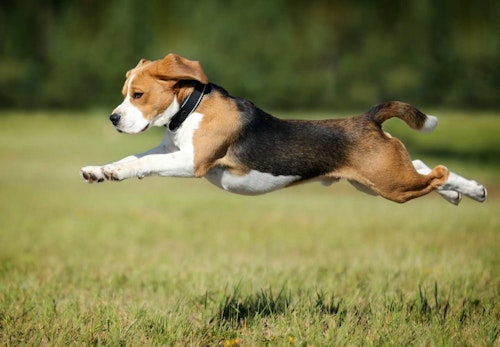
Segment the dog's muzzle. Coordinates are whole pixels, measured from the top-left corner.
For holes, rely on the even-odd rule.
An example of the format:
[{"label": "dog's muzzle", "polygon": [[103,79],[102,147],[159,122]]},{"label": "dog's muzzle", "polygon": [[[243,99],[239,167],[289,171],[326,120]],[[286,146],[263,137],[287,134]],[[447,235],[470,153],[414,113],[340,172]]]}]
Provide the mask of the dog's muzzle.
[{"label": "dog's muzzle", "polygon": [[[121,120],[121,115],[114,113],[112,114],[111,114],[109,118],[111,122],[118,132],[127,132],[120,128],[119,124]],[[149,123],[147,123],[139,132],[139,133],[148,130],[151,124]]]}]

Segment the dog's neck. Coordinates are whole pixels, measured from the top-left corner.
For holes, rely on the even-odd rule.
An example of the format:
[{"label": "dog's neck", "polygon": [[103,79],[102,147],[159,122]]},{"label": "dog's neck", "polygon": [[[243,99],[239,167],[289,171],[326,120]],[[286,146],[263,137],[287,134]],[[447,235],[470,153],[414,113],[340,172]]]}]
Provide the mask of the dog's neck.
[{"label": "dog's neck", "polygon": [[210,93],[211,89],[211,83],[203,84],[199,81],[195,81],[193,90],[191,94],[186,98],[179,109],[172,117],[168,125],[168,129],[174,133],[182,124],[186,119],[197,107],[200,103],[204,95]]}]

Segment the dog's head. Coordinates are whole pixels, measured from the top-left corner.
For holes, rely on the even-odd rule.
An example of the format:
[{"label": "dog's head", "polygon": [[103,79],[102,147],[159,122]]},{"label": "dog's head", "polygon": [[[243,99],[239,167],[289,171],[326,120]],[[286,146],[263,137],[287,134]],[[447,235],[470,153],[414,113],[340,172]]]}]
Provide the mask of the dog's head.
[{"label": "dog's head", "polygon": [[208,80],[198,61],[192,61],[174,54],[169,54],[164,59],[153,61],[141,59],[136,67],[126,72],[126,80],[122,92],[125,100],[111,113],[110,120],[118,131],[131,134],[145,131],[151,126],[162,126],[168,123],[171,118],[180,108],[179,101],[186,97],[192,84],[183,83],[183,81],[197,81],[206,84]]}]

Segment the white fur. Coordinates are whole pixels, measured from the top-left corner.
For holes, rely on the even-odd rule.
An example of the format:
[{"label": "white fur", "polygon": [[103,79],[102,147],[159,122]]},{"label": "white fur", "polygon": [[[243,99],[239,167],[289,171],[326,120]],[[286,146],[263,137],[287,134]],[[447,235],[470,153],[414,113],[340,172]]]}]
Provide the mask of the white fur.
[{"label": "white fur", "polygon": [[420,131],[425,133],[433,131],[437,126],[438,124],[438,118],[432,115],[427,115],[427,118],[423,126],[420,130]]},{"label": "white fur", "polygon": [[273,191],[284,187],[300,179],[300,176],[292,176],[274,175],[253,170],[244,175],[236,175],[232,174],[227,170],[221,167],[214,167],[205,176],[206,179],[217,186],[227,191],[239,194],[248,195],[257,195]]},{"label": "white fur", "polygon": [[149,127],[149,122],[143,117],[143,113],[136,107],[131,103],[128,96],[124,100],[113,112],[113,113],[121,116],[119,123],[115,127],[116,129],[125,133],[133,134],[141,132]]},{"label": "white fur", "polygon": [[192,113],[178,130],[175,134],[166,129],[164,139],[160,145],[146,152],[127,157],[119,161],[102,166],[88,166],[81,169],[81,173],[87,182],[92,183],[97,181],[110,180],[115,180],[119,181],[130,178],[142,178],[148,176],[194,177],[194,154],[192,141],[193,133],[198,127],[203,115],[199,113]]},{"label": "white fur", "polygon": [[[436,190],[443,198],[452,203],[458,205],[461,200],[461,194],[465,195],[477,201],[482,202],[486,200],[487,194],[486,188],[473,180],[469,180],[450,171],[448,179],[445,183]],[[418,173],[426,175],[432,171],[426,164],[419,160],[415,160],[412,162]]]},{"label": "white fur", "polygon": [[441,191],[453,190],[463,194],[477,201],[482,202],[486,200],[487,196],[487,192],[484,186],[473,180],[469,180],[450,171],[449,176],[446,182],[442,186],[438,188],[440,192]]}]

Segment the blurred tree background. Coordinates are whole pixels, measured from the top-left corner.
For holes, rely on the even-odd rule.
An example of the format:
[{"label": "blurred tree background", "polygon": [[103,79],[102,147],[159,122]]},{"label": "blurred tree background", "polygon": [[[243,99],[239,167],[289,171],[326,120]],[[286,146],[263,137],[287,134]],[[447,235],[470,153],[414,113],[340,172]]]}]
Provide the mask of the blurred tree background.
[{"label": "blurred tree background", "polygon": [[365,108],[382,100],[400,99],[417,105],[490,109],[500,107],[499,74],[500,0],[467,1],[461,0],[354,1],[236,0],[106,0],[6,0],[0,6],[0,108],[78,108],[102,106],[111,107],[122,99],[120,94],[125,72],[134,66],[140,58],[158,59],[172,52],[200,61],[211,81],[225,87],[231,94],[246,97],[263,107],[279,109],[314,109]]}]

